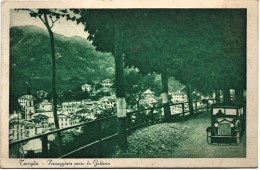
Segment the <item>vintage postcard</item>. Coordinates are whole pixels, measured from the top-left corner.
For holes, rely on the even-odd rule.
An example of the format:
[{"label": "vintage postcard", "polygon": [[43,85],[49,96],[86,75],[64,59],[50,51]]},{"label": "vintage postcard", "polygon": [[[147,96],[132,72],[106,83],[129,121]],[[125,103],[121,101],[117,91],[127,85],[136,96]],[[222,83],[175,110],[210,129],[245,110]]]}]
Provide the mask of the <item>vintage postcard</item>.
[{"label": "vintage postcard", "polygon": [[2,5],[2,44],[1,67],[1,141],[0,146],[1,168],[220,168],[257,167],[258,141],[258,6],[257,0],[186,0],[182,1],[112,0],[71,1],[3,0]]}]

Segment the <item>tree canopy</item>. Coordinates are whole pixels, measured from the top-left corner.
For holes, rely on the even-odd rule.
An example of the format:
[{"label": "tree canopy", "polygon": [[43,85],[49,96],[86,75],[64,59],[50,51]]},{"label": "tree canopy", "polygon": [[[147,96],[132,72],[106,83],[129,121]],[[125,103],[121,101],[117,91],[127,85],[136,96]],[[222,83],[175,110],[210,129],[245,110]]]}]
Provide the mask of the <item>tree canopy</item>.
[{"label": "tree canopy", "polygon": [[134,67],[138,68],[144,75],[153,72],[160,73],[167,68],[168,73],[184,84],[190,83],[193,89],[197,89],[206,94],[212,92],[213,89],[229,89],[234,88],[245,89],[246,81],[246,11],[239,9],[213,10],[189,9],[185,10],[175,9],[126,9],[122,10],[116,9],[87,9],[80,12],[81,16],[81,20],[84,24],[86,29],[90,34],[88,39],[92,41],[97,50],[104,51],[114,52],[115,32],[115,22],[118,21],[123,39],[122,50],[124,57],[125,66]]}]

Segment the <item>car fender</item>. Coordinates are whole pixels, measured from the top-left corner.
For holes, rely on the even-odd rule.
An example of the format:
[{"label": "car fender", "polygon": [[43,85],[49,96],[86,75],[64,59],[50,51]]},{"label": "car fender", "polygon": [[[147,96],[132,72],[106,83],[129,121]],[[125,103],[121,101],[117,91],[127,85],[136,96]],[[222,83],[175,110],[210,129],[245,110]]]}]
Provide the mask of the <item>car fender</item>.
[{"label": "car fender", "polygon": [[241,126],[241,124],[239,120],[238,119],[235,123],[235,126],[237,130],[240,130]]},{"label": "car fender", "polygon": [[213,132],[213,128],[212,127],[208,127],[206,130],[206,132]]}]

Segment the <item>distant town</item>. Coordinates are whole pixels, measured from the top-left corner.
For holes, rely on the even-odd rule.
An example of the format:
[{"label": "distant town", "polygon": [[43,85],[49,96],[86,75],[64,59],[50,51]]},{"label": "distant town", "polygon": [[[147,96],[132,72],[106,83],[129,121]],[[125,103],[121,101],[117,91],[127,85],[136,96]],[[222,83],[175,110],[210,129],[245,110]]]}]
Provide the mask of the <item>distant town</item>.
[{"label": "distant town", "polygon": [[[20,106],[21,106],[21,110],[16,110],[12,113],[10,113],[10,118],[9,123],[10,125],[9,140],[12,141],[23,139],[55,130],[52,102],[46,99],[48,93],[42,90],[37,92],[37,96],[43,99],[40,103],[35,103],[36,97],[31,94],[30,86],[28,86],[27,93],[17,99]],[[79,124],[85,122],[97,119],[100,114],[105,111],[109,112],[110,115],[114,115],[116,112],[116,98],[113,88],[112,90],[113,82],[111,79],[108,78],[101,81],[102,86],[100,90],[105,92],[109,92],[109,96],[104,96],[96,100],[86,99],[78,101],[70,101],[62,102],[62,104],[58,104],[57,108],[58,120],[60,128],[64,128]],[[154,92],[149,89],[143,92],[143,96],[139,104],[146,107],[151,107],[160,102],[162,98],[154,96]],[[185,93],[180,90],[175,92],[169,92],[172,103],[179,102],[183,102],[187,101],[187,97]],[[85,84],[81,86],[82,91],[87,92],[91,95],[95,95],[96,91],[95,87],[89,84]],[[182,108],[178,107],[171,107],[171,114],[179,113]],[[129,112],[130,110],[126,110]]]}]

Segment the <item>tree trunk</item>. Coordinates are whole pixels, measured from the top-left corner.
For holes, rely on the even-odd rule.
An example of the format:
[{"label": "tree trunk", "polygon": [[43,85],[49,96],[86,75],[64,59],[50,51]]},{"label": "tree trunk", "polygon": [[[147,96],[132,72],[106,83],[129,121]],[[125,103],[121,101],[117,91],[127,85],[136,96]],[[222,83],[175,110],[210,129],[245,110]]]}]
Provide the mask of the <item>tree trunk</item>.
[{"label": "tree trunk", "polygon": [[191,92],[191,86],[189,83],[186,85],[187,91],[187,96],[189,108],[190,114],[193,115],[194,114],[193,103]]},{"label": "tree trunk", "polygon": [[215,95],[216,103],[220,103],[220,90],[219,89],[215,89]]},{"label": "tree trunk", "polygon": [[[50,38],[51,51],[52,59],[52,85],[53,103],[53,112],[55,127],[60,130],[59,125],[57,113],[57,102],[56,85],[56,70],[55,53],[54,36],[52,31],[48,23],[47,15],[45,14],[44,13],[45,24],[47,28]],[[57,133],[59,148],[59,154],[61,154],[62,150],[61,151],[62,143],[61,132]]]},{"label": "tree trunk", "polygon": [[140,99],[138,99],[136,104],[137,106],[137,110],[140,110]]},{"label": "tree trunk", "polygon": [[171,120],[169,118],[170,114],[171,116],[169,103],[168,88],[168,76],[167,69],[164,69],[161,74],[162,86],[162,103],[164,107],[163,110],[164,108],[163,112],[164,111],[165,120],[167,121]]},{"label": "tree trunk", "polygon": [[116,21],[119,16],[115,16],[115,43],[114,49],[115,61],[115,82],[117,101],[117,107],[118,127],[118,145],[124,152],[127,148],[127,141],[126,122],[126,106],[125,97],[124,78],[123,62],[122,43],[122,30],[120,26],[120,22]]},{"label": "tree trunk", "polygon": [[235,101],[238,102],[243,102],[243,92],[242,88],[236,88],[235,91]]},{"label": "tree trunk", "polygon": [[226,88],[223,90],[224,94],[224,101],[222,102],[226,103],[230,103],[231,101],[230,93],[230,89],[229,88]]}]

